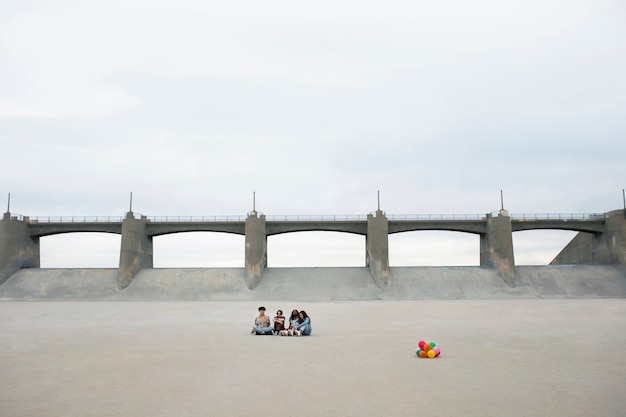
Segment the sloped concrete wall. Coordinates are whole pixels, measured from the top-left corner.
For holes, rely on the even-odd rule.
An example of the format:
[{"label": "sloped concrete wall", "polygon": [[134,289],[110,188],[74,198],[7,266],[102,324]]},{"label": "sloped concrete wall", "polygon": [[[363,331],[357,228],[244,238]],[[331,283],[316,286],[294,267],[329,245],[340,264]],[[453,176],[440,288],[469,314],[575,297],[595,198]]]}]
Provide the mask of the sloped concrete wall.
[{"label": "sloped concrete wall", "polygon": [[550,263],[551,265],[574,264],[592,264],[593,260],[592,255],[594,238],[593,234],[581,232],[574,236],[574,237]]},{"label": "sloped concrete wall", "polygon": [[626,298],[626,272],[623,266],[592,265],[584,266],[558,266],[516,267],[516,287],[509,287],[494,269],[478,267],[398,267],[390,269],[391,276],[390,285],[381,290],[374,282],[367,268],[268,268],[258,286],[253,290],[247,289],[243,268],[189,269],[147,269],[140,272],[125,290],[117,289],[117,269],[21,269],[0,286],[0,301],[72,300],[81,301],[207,301],[253,300],[264,301],[280,300],[311,301],[458,299],[553,298]]}]

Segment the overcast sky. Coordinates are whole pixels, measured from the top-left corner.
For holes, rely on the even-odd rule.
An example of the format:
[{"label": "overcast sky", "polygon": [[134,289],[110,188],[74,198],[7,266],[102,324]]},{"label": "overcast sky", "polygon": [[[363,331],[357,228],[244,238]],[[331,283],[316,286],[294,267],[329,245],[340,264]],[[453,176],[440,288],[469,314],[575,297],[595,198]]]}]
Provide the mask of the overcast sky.
[{"label": "overcast sky", "polygon": [[[604,212],[622,208],[626,154],[626,3],[620,0],[428,1],[243,1],[171,0],[41,1],[3,0],[0,4],[0,188],[12,213],[30,216],[121,216],[128,210],[133,192],[133,211],[149,216],[244,215],[253,208],[253,191],[257,210],[267,215],[330,214],[366,214],[377,209],[377,192],[387,215],[436,213],[483,214],[500,209],[500,189],[509,213],[579,213]],[[365,237],[337,233],[309,232],[268,238],[268,266],[364,266]],[[155,238],[155,267],[243,266],[244,236],[197,232]],[[414,232],[390,236],[390,265],[478,265],[478,237],[454,232]],[[119,235],[71,234],[41,239],[41,267],[116,267],[119,260]],[[517,232],[513,234],[517,264],[547,264],[575,234],[568,232]]]}]

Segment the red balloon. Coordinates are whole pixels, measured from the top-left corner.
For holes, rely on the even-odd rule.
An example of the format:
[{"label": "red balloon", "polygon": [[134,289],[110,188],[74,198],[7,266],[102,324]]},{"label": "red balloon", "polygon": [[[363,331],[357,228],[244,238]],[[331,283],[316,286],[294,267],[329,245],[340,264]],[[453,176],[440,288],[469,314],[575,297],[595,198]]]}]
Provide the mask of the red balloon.
[{"label": "red balloon", "polygon": [[425,342],[426,341],[420,340],[418,343],[419,348],[423,350]]}]

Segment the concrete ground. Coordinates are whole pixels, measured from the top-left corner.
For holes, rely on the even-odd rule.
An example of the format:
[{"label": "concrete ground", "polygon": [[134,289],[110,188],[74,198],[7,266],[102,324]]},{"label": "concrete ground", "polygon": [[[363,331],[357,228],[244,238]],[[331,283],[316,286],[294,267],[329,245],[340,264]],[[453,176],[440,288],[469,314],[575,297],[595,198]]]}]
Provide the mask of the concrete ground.
[{"label": "concrete ground", "polygon": [[[626,300],[620,299],[506,300],[302,302],[0,302],[0,415],[5,417],[52,416],[165,416],[420,416],[625,416],[626,397]],[[250,329],[258,304],[264,304],[272,315],[277,310],[305,309],[312,318],[313,335],[308,337],[250,336]],[[418,340],[435,341],[443,353],[436,359],[420,359],[415,354]]]}]

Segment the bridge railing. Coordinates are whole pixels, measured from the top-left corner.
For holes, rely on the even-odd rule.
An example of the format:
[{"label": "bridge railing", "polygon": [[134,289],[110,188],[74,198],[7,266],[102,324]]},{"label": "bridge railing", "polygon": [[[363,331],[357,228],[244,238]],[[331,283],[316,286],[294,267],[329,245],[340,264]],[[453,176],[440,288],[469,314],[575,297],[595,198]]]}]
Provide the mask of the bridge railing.
[{"label": "bridge railing", "polygon": [[367,215],[273,215],[269,216],[266,216],[266,221],[284,221],[288,222],[291,221],[295,222],[312,221],[367,221]]},{"label": "bridge railing", "polygon": [[23,220],[29,223],[121,223],[124,218],[121,216],[41,216],[33,217],[23,216]]},{"label": "bridge railing", "polygon": [[410,221],[445,221],[474,220],[485,220],[487,215],[481,214],[400,214],[392,215],[387,215],[388,220],[403,221],[403,220]]},{"label": "bridge railing", "polygon": [[245,222],[246,216],[219,215],[215,215],[213,216],[157,216],[147,217],[147,220],[151,222],[170,223],[192,223],[196,222],[200,223],[205,222]]},{"label": "bridge railing", "polygon": [[530,221],[535,220],[593,220],[600,221],[605,219],[605,213],[534,213],[530,214],[511,214],[511,220],[526,220]]},{"label": "bridge railing", "polygon": [[[124,216],[40,216],[34,217],[12,214],[11,217],[31,223],[122,223]],[[521,221],[548,220],[585,220],[602,221],[606,218],[604,213],[524,213],[510,215],[512,220]],[[480,214],[392,214],[387,216],[388,220],[397,221],[480,221],[486,219],[486,215]],[[160,216],[144,217],[151,222],[171,223],[192,222],[245,222],[247,216],[217,215],[211,216]],[[368,215],[273,215],[265,217],[267,221],[297,222],[310,221],[367,221]]]},{"label": "bridge railing", "polygon": [[[12,213],[4,213],[4,217],[1,218],[8,218],[14,220],[23,221],[28,218],[27,217],[20,214]],[[6,217],[7,216],[9,217]]]}]

